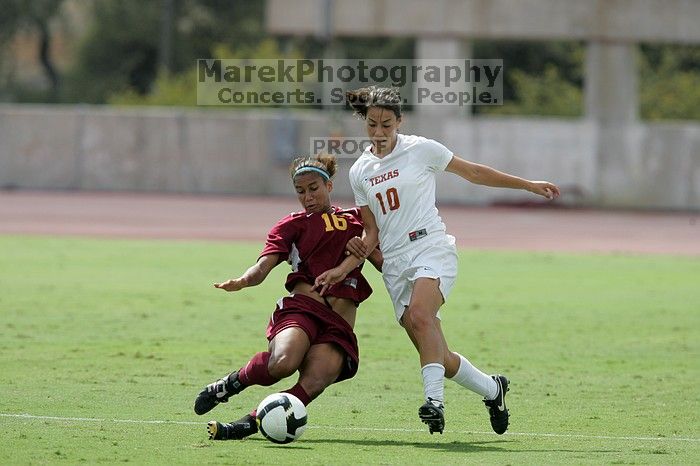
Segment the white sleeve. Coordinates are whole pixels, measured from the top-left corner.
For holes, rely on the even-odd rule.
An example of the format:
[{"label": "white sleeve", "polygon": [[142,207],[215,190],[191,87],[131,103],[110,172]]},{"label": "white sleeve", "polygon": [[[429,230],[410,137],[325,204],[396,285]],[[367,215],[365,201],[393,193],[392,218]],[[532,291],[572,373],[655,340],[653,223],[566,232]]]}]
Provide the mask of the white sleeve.
[{"label": "white sleeve", "polygon": [[426,163],[428,167],[435,171],[444,171],[447,166],[453,158],[453,152],[440,143],[434,140],[426,138],[422,146],[423,151]]},{"label": "white sleeve", "polygon": [[349,175],[351,187],[354,195],[355,201],[355,205],[359,207],[366,206],[368,205],[367,197],[362,185],[358,171],[357,166],[353,165],[350,170]]}]

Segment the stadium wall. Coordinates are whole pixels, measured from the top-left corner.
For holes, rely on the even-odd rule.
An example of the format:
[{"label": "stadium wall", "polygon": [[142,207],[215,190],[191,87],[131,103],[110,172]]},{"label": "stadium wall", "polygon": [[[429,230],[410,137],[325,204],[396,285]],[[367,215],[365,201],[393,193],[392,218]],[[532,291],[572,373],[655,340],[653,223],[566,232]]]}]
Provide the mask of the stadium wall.
[{"label": "stadium wall", "polygon": [[[91,106],[53,106],[0,104],[0,189],[55,189],[263,195],[291,195],[287,167],[292,155],[310,153],[310,139],[337,135],[362,138],[362,124],[348,113],[327,113],[316,111],[233,111],[166,108],[122,108]],[[556,119],[513,117],[479,117],[437,120],[434,116],[406,115],[402,131],[436,138],[463,157],[529,178],[551,179],[564,188],[561,202],[568,205],[620,208],[700,210],[700,124],[693,122],[659,123],[632,122],[621,126],[602,126],[592,119]],[[448,174],[438,179],[439,200],[473,205],[537,202],[535,197],[525,192],[476,187]],[[334,196],[351,198],[351,191],[345,177],[355,155],[342,154]]]}]

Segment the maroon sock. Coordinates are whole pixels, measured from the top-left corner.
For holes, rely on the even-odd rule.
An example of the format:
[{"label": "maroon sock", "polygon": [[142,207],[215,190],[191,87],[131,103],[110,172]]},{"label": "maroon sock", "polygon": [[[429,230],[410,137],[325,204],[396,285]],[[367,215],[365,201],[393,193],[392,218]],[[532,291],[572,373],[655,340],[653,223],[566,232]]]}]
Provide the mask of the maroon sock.
[{"label": "maroon sock", "polygon": [[253,356],[250,360],[239,372],[239,380],[246,386],[255,385],[268,386],[280,381],[270,375],[268,369],[268,362],[270,358],[270,352],[260,352]]},{"label": "maroon sock", "polygon": [[298,382],[296,385],[289,389],[283,392],[291,394],[295,396],[306,406],[313,400]]}]

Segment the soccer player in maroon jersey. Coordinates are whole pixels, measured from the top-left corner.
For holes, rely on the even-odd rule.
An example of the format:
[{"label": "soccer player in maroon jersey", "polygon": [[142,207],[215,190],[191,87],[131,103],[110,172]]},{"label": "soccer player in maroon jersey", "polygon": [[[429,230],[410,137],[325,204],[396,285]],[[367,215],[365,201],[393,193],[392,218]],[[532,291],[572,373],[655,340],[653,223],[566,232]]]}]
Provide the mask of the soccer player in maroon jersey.
[{"label": "soccer player in maroon jersey", "polygon": [[[363,226],[358,208],[344,209],[331,205],[332,178],[336,170],[336,159],[330,156],[296,158],[290,168],[290,174],[300,202],[304,210],[284,217],[268,233],[266,244],[257,262],[238,278],[215,284],[216,288],[232,292],[260,284],[274,267],[286,260],[293,268],[284,285],[291,294],[278,301],[267,328],[268,349],[253,356],[247,364],[204,388],[195,399],[194,411],[201,416],[251,385],[269,386],[299,371],[298,383],[285,392],[293,394],[306,405],[333,383],[353,377],[357,371],[359,360],[357,340],[353,330],[357,307],[373,291],[361,273],[361,266],[355,269],[341,282],[329,288],[323,297],[314,288],[315,279],[321,273],[340,264],[346,256],[346,244],[349,239],[362,234]],[[210,440],[241,439],[258,432],[254,412],[232,423],[208,422]],[[381,271],[381,254],[376,250],[368,259]]]}]

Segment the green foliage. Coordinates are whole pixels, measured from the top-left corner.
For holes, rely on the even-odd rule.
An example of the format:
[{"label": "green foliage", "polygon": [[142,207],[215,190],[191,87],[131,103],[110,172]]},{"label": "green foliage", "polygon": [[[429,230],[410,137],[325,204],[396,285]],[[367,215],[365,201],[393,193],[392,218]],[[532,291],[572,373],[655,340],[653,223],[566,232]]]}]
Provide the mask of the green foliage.
[{"label": "green foliage", "polygon": [[[196,63],[193,62],[190,69],[185,70],[178,74],[159,74],[150,92],[143,94],[132,88],[111,94],[107,100],[109,104],[126,105],[178,105],[187,106],[196,105],[197,100],[196,77]],[[281,58],[290,59],[323,56],[324,50],[322,43],[312,39],[284,41],[269,37],[255,41],[236,42],[235,46],[228,43],[211,44],[212,58],[235,60],[252,59],[274,59]],[[411,58],[413,47],[412,41],[403,39],[383,40],[380,45],[373,48],[374,58],[393,58],[398,57]],[[349,39],[339,41],[333,45],[333,49],[350,58],[364,58],[372,42],[368,39]],[[236,87],[238,91],[259,91],[262,89],[253,85]],[[284,84],[276,83],[275,91],[285,92]],[[298,86],[289,84],[289,91],[295,90]],[[243,106],[244,110],[255,106]]]},{"label": "green foliage", "polygon": [[[187,78],[197,58],[213,58],[216,45],[222,43],[234,44],[238,47],[259,47],[264,35],[262,28],[262,14],[263,2],[252,1],[196,0],[174,0],[170,69],[160,69],[165,64],[161,46],[163,2],[95,0],[93,7],[93,23],[80,48],[77,67],[69,73],[68,85],[65,91],[66,100],[73,101],[101,103],[109,100],[137,103],[141,95],[143,103],[164,104],[175,104],[192,102],[188,96],[178,99],[172,94]],[[181,77],[169,77],[181,73],[186,73]],[[144,97],[151,93],[156,93],[151,97]]]},{"label": "green foliage", "polygon": [[12,77],[14,70],[11,69],[10,51],[7,44],[16,32],[18,27],[21,8],[19,0],[0,0],[0,11],[3,11],[0,15],[0,102],[13,99],[14,95],[12,91]]},{"label": "green foliage", "polygon": [[[503,106],[475,107],[476,113],[488,114],[574,116],[581,116],[583,112],[583,65],[585,54],[585,44],[552,42],[541,43],[477,42],[474,47],[476,58],[503,58],[505,67]],[[639,64],[640,76],[639,93],[641,118],[645,120],[686,119],[700,120],[700,47],[675,45],[642,45]]]},{"label": "green foliage", "polygon": [[161,2],[143,2],[136,0],[128,0],[117,2],[106,0],[96,0],[93,4],[93,22],[79,49],[76,68],[69,73],[66,94],[68,99],[83,102],[101,103],[111,93],[132,88],[141,93],[147,92],[157,72],[159,19]]},{"label": "green foliage", "polygon": [[[35,0],[31,1],[9,0],[0,0],[0,81],[6,81],[7,91],[0,90],[0,101],[6,98],[3,94],[10,96],[17,94],[30,100],[36,98],[42,101],[54,102],[58,100],[59,94],[59,77],[50,53],[52,40],[52,36],[49,23],[59,14],[64,0]],[[26,89],[21,85],[17,85],[13,80],[14,70],[10,69],[5,70],[3,63],[7,58],[4,45],[20,30],[25,30],[36,33],[38,39],[36,53],[48,83],[47,89],[38,87]]]},{"label": "green foliage", "polygon": [[[183,464],[692,464],[700,463],[700,412],[697,395],[700,316],[690,304],[700,302],[697,284],[700,266],[695,258],[649,256],[500,253],[461,251],[461,270],[454,290],[441,315],[450,345],[486,371],[502,371],[512,379],[509,406],[512,415],[510,433],[500,437],[492,433],[480,398],[450,382],[446,383],[447,428],[443,435],[430,436],[415,414],[423,399],[416,352],[395,320],[379,274],[367,272],[375,293],[359,310],[356,328],[363,358],[356,378],[331,386],[309,408],[309,429],[299,441],[281,448],[256,435],[243,442],[209,442],[204,427],[210,418],[228,422],[249,411],[263,396],[295,384],[295,376],[270,387],[251,387],[202,418],[192,412],[193,399],[201,387],[246,362],[251,355],[267,347],[263,332],[276,299],[283,295],[284,264],[276,268],[262,285],[233,294],[214,289],[211,284],[245,270],[256,258],[261,245],[168,241],[119,241],[0,236],[0,364],[4,378],[0,390],[0,464],[86,463]],[[22,413],[60,418],[15,417]]]},{"label": "green foliage", "polygon": [[0,0],[0,36],[0,45],[4,45],[21,27],[32,26],[39,22],[45,23],[55,16],[59,11],[64,0]]},{"label": "green foliage", "polygon": [[[192,29],[202,41],[200,50],[207,55],[198,55],[197,58],[212,58],[213,47],[221,43],[228,44],[235,49],[257,47],[259,42],[271,37],[264,31],[264,19],[265,1],[255,0],[187,0],[183,9],[186,17],[192,20]],[[206,17],[206,20],[196,19]]]},{"label": "green foliage", "polygon": [[[178,74],[160,73],[153,86],[152,91],[146,94],[142,94],[130,87],[124,91],[111,94],[108,99],[108,103],[118,105],[161,105],[192,106],[197,105],[197,65],[194,61],[188,69]],[[243,45],[235,49],[226,44],[219,44],[213,47],[213,58],[227,59],[278,58],[302,58],[301,52],[294,50],[288,51],[284,54],[280,51],[278,42],[274,39],[267,39],[261,41]]]},{"label": "green foliage", "polygon": [[[59,11],[64,0],[42,0],[20,1],[11,1],[4,3],[9,4],[15,3],[18,5],[19,21],[24,23],[39,22],[37,21],[46,22],[56,16]],[[4,7],[5,5],[0,4],[0,7]],[[10,10],[13,10],[12,6],[10,6]]]},{"label": "green foliage", "polygon": [[0,11],[3,11],[0,15],[0,45],[5,45],[5,42],[9,40],[16,31],[19,26],[22,14],[22,2],[19,0],[0,0]]},{"label": "green foliage", "polygon": [[529,74],[518,69],[511,71],[511,79],[514,92],[517,97],[511,101],[506,100],[502,106],[487,106],[481,112],[487,114],[569,116],[573,117],[582,115],[583,100],[581,88],[564,79],[555,65],[547,64],[542,73],[538,75]]},{"label": "green foliage", "polygon": [[641,50],[640,106],[642,119],[650,120],[675,119],[689,119],[700,120],[700,46],[692,46],[664,45],[662,46],[643,46]]},{"label": "green foliage", "polygon": [[[336,58],[411,59],[414,54],[415,42],[414,38],[334,38],[328,43],[317,37],[270,37],[264,30],[265,1],[255,0],[175,0],[171,2],[131,0],[94,0],[80,4],[90,12],[91,24],[78,49],[75,66],[60,76],[54,76],[49,56],[43,66],[56,88],[48,90],[29,83],[13,82],[8,60],[0,54],[0,76],[6,83],[0,93],[0,99],[37,102],[80,102],[137,105],[194,105],[196,101],[196,82],[193,78],[195,61],[201,58],[272,58],[296,56],[319,59],[329,53]],[[504,60],[504,101],[502,106],[475,106],[473,112],[483,114],[583,116],[583,66],[586,48],[584,42],[566,41],[490,41],[476,40],[473,44],[473,56],[477,58],[499,58]],[[642,44],[641,48],[639,97],[641,118],[648,120],[679,119],[700,120],[700,46]],[[20,27],[36,27],[45,24],[59,13],[64,0],[0,0],[0,45],[4,45]],[[170,57],[163,56],[164,7],[172,4]]]},{"label": "green foliage", "polygon": [[584,44],[579,42],[551,42],[475,41],[473,48],[473,57],[484,59],[502,59],[504,64],[503,91],[504,102],[502,106],[474,106],[474,113],[518,115],[580,116],[583,112],[582,86],[583,82],[583,63],[585,51]]},{"label": "green foliage", "polygon": [[111,93],[107,99],[107,103],[115,105],[135,106],[142,105],[171,106],[195,106],[197,103],[196,80],[196,68],[193,67],[191,71],[183,72],[179,74],[173,75],[166,73],[160,73],[153,84],[151,92],[143,95],[132,88],[128,88],[121,92]]}]

